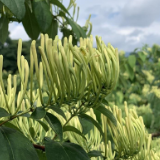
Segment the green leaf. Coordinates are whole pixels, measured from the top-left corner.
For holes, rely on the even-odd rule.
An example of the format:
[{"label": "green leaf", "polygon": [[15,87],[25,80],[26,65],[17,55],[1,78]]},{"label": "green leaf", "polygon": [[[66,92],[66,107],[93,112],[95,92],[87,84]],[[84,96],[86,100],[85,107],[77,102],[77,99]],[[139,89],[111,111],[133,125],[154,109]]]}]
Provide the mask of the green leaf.
[{"label": "green leaf", "polygon": [[8,36],[8,25],[9,21],[7,17],[6,16],[2,16],[0,19],[0,42],[3,43],[5,42]]},{"label": "green leaf", "polygon": [[134,68],[136,63],[136,59],[135,55],[129,55],[128,58],[128,62],[131,68]]},{"label": "green leaf", "polygon": [[103,157],[102,152],[103,151],[93,150],[91,151],[89,151],[88,154],[89,157],[99,157],[99,156]]},{"label": "green leaf", "polygon": [[32,12],[31,11],[28,5],[26,5],[26,12],[24,18],[22,19],[22,23],[24,27],[26,32],[28,35],[32,40],[36,40],[38,38],[40,31],[38,24],[35,17],[34,13]]},{"label": "green leaf", "polygon": [[64,27],[62,28],[61,29],[62,34],[63,32],[62,43],[64,38],[65,37],[69,38],[70,35],[72,35],[73,39],[72,38],[72,43],[73,45],[77,45],[77,41],[78,42],[76,37],[75,36],[75,35],[72,30],[71,30],[67,28]]},{"label": "green leaf", "polygon": [[51,24],[49,28],[46,32],[49,36],[49,38],[55,39],[55,37],[58,33],[58,24],[57,20],[53,19]]},{"label": "green leaf", "polygon": [[[26,113],[20,116],[25,117],[29,118],[31,115],[28,113]],[[18,111],[17,115],[18,114],[23,113],[23,111]]]},{"label": "green leaf", "polygon": [[36,133],[35,132],[34,128],[32,127],[30,127],[29,129],[30,135],[33,137],[31,138],[35,138]]},{"label": "green leaf", "polygon": [[39,120],[35,120],[40,123],[43,128],[46,132],[49,130],[49,127],[43,122]]},{"label": "green leaf", "polygon": [[38,23],[39,27],[44,34],[50,26],[52,21],[52,13],[50,11],[50,7],[47,3],[46,1],[41,0],[36,2],[34,0],[33,3],[33,11],[36,19]]},{"label": "green leaf", "polygon": [[95,125],[95,126],[99,131],[103,138],[104,141],[104,134],[101,127],[98,122],[91,117],[86,114],[79,114],[81,115],[77,115],[82,118],[83,118],[88,121]]},{"label": "green leaf", "polygon": [[[3,126],[7,126],[6,127],[14,129],[20,132],[22,132],[20,129],[11,123],[9,122],[7,122],[3,124]],[[0,121],[0,124],[3,122],[5,121]]]},{"label": "green leaf", "polygon": [[[0,130],[0,159],[3,160],[10,160],[10,157],[8,153],[8,149],[6,143],[6,141],[2,133],[1,132]],[[1,127],[0,126],[0,128],[1,128]]]},{"label": "green leaf", "polygon": [[102,103],[97,109],[96,107],[96,110],[103,114],[105,116],[116,126],[117,124],[117,122],[112,112],[106,108],[105,107]]},{"label": "green leaf", "polygon": [[4,108],[0,108],[0,118],[3,117],[9,117],[10,115]]},{"label": "green leaf", "polygon": [[78,40],[81,36],[79,32],[79,30],[76,23],[74,21],[67,17],[65,17],[67,21],[70,25],[71,26],[74,33],[76,34]]},{"label": "green leaf", "polygon": [[125,64],[125,67],[128,73],[131,80],[135,79],[134,78],[134,73],[133,68],[130,67],[130,65]]},{"label": "green leaf", "polygon": [[41,151],[43,150],[36,149],[39,159],[40,160],[47,160],[45,152]]},{"label": "green leaf", "polygon": [[138,54],[140,58],[143,62],[146,60],[146,55],[142,52],[138,52]]},{"label": "green leaf", "polygon": [[0,0],[15,16],[18,20],[22,20],[25,14],[25,3],[24,5],[25,0]]},{"label": "green leaf", "polygon": [[56,113],[60,115],[66,120],[66,117],[64,113],[60,108],[55,106],[52,106],[48,108],[51,109],[56,112]]},{"label": "green leaf", "polygon": [[[5,140],[4,140],[5,142],[1,144],[5,144],[7,146],[7,150],[8,152],[9,158],[8,160],[28,160],[32,159],[34,160],[38,160],[38,156],[31,142],[21,133],[16,130],[6,127],[0,127],[0,132],[2,133]],[[1,152],[0,152],[1,154],[3,153]],[[6,160],[8,159],[4,159]]]},{"label": "green leaf", "polygon": [[38,119],[44,118],[46,114],[46,113],[45,109],[41,107],[37,107],[33,112],[31,115],[31,119],[32,118],[37,120]]},{"label": "green leaf", "polygon": [[47,112],[45,118],[47,122],[48,122],[50,126],[56,134],[57,134],[61,141],[62,141],[63,137],[62,125],[61,124],[57,117],[56,117],[50,113]]},{"label": "green leaf", "polygon": [[58,6],[60,8],[66,13],[70,16],[72,16],[70,14],[63,4],[57,0],[50,0],[50,4],[51,3],[54,5]]},{"label": "green leaf", "polygon": [[57,160],[90,160],[90,159],[87,154],[82,147],[76,144],[64,142],[64,143],[53,141],[45,141],[45,145],[46,153],[47,160],[54,160],[52,159]]},{"label": "green leaf", "polygon": [[83,28],[79,25],[77,23],[77,27],[81,35],[81,37],[86,38],[87,37],[85,32]]},{"label": "green leaf", "polygon": [[63,132],[70,131],[70,132],[74,132],[81,136],[82,137],[86,140],[86,137],[76,128],[72,126],[67,125],[69,126],[64,126],[63,128]]},{"label": "green leaf", "polygon": [[91,129],[92,130],[94,127],[94,125],[90,122],[80,117],[78,117],[82,127],[83,132],[81,132],[85,135],[89,133]]},{"label": "green leaf", "polygon": [[4,12],[3,11],[3,4],[4,3],[0,2],[0,13]]}]

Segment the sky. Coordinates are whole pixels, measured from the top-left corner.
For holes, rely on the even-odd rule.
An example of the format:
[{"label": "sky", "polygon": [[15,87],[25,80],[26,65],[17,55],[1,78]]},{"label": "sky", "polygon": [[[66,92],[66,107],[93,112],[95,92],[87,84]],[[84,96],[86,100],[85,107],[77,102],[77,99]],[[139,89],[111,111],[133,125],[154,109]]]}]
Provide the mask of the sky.
[{"label": "sky", "polygon": [[[136,48],[140,48],[147,43],[150,47],[154,44],[160,45],[160,0],[76,0],[76,3],[80,8],[78,23],[82,26],[84,26],[87,19],[91,13],[91,18],[90,20],[93,26],[92,33],[94,37],[97,35],[102,37],[102,39],[106,44],[111,43],[113,47],[117,48],[126,52],[132,52]],[[10,37],[13,39],[17,39],[21,38],[23,40],[30,40],[26,33],[22,25],[14,22],[9,25]],[[69,0],[63,0],[63,4],[67,7],[69,3]]]}]

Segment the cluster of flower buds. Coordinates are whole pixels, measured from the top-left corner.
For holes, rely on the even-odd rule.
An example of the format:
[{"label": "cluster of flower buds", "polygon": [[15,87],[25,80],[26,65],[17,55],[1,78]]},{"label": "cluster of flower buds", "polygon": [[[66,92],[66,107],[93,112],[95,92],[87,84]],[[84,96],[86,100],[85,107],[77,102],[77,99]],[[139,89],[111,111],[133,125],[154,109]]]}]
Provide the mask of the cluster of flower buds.
[{"label": "cluster of flower buds", "polygon": [[[37,77],[37,82],[39,85],[39,90],[43,89],[43,81],[45,80],[47,84],[49,96],[51,101],[52,98],[53,103],[62,104],[69,104],[81,100],[85,102],[87,106],[93,107],[99,99],[99,97],[109,94],[115,86],[117,82],[119,73],[119,69],[118,50],[113,48],[109,43],[107,47],[104,43],[99,37],[96,37],[97,49],[93,47],[93,40],[92,35],[90,38],[84,39],[80,38],[80,46],[72,46],[72,36],[68,37],[70,39],[64,38],[63,46],[61,40],[58,39],[57,35],[54,40],[48,38],[48,35],[41,35],[41,45],[39,48],[42,59],[42,62],[38,65],[37,55],[36,50],[35,41],[32,42],[31,47],[30,73],[33,73],[33,64],[35,64],[36,75]],[[44,71],[45,78],[42,76]],[[41,97],[42,105],[43,101]],[[40,93],[41,96],[41,90]]]}]

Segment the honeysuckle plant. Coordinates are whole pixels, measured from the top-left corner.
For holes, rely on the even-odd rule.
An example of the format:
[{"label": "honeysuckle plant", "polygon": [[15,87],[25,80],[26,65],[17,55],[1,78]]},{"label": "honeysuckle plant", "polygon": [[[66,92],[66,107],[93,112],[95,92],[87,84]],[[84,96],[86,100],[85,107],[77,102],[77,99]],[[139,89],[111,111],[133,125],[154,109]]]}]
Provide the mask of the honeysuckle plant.
[{"label": "honeysuckle plant", "polygon": [[[78,145],[65,142],[65,136],[64,132],[72,131],[78,134],[85,138],[81,131],[72,126],[68,125],[71,120],[75,117],[80,117],[92,122],[99,130],[104,139],[104,134],[99,124],[92,117],[85,114],[91,108],[98,112],[103,114],[109,118],[114,125],[116,125],[116,120],[111,111],[105,108],[102,103],[103,98],[112,91],[115,86],[118,79],[119,70],[118,57],[118,50],[113,48],[109,43],[107,47],[100,37],[96,37],[97,49],[93,47],[93,39],[92,37],[85,39],[80,38],[80,46],[72,46],[72,35],[68,39],[64,37],[63,46],[57,35],[54,41],[46,35],[41,35],[41,44],[39,48],[42,62],[38,63],[35,41],[32,41],[30,52],[30,66],[24,56],[21,56],[22,46],[22,40],[19,39],[17,55],[17,64],[21,83],[21,87],[19,91],[17,91],[17,76],[9,75],[7,81],[7,88],[4,87],[4,83],[2,77],[3,55],[0,56],[0,96],[1,100],[0,105],[0,114],[1,120],[0,124],[1,128],[1,138],[4,142],[5,153],[0,156],[4,159],[15,157],[22,160],[22,156],[29,160],[33,153],[36,160],[37,155],[33,147],[26,137],[31,141],[36,148],[43,148],[45,151],[47,159],[59,159],[60,155],[64,160],[66,157],[76,159],[81,156],[85,159],[89,159],[88,152]],[[14,147],[18,137],[24,138],[27,144],[22,145],[29,145],[31,154],[25,153],[22,155],[17,153],[17,149],[21,149],[21,145]],[[6,149],[10,143],[12,152],[8,153]],[[8,132],[14,132],[13,136],[9,137]],[[56,116],[61,114],[61,119]],[[67,154],[61,154],[65,150]],[[74,150],[75,154],[74,156],[71,154]],[[9,141],[5,141],[8,136]],[[33,80],[36,75],[36,81]],[[11,128],[5,127],[9,125]],[[35,82],[38,87],[36,88]],[[57,153],[57,149],[60,151]],[[51,154],[52,151],[55,154]]]},{"label": "honeysuckle plant", "polygon": [[[84,39],[80,38],[80,46],[72,46],[72,35],[68,39],[64,37],[63,44],[57,35],[53,41],[46,35],[41,34],[41,42],[39,49],[41,56],[41,61],[38,63],[36,47],[36,41],[32,41],[30,49],[30,66],[24,56],[21,55],[22,47],[22,40],[19,39],[17,55],[17,64],[19,72],[19,76],[9,74],[7,81],[7,89],[2,78],[3,56],[0,56],[0,147],[0,159],[10,160],[14,159],[19,160],[37,159],[46,160],[74,160],[105,159],[109,160],[114,159],[142,159],[149,156],[154,160],[157,155],[152,151],[150,153],[150,144],[151,138],[146,134],[142,118],[139,118],[134,111],[128,111],[126,105],[126,119],[123,118],[121,112],[117,107],[111,108],[105,106],[106,102],[104,98],[114,89],[118,80],[119,70],[118,50],[113,48],[110,43],[106,46],[100,37],[96,37],[97,48],[93,48],[93,37]],[[113,141],[108,140],[108,131],[112,135]],[[21,88],[17,90],[17,83],[19,80],[21,84]],[[114,142],[115,148],[111,147]]]}]

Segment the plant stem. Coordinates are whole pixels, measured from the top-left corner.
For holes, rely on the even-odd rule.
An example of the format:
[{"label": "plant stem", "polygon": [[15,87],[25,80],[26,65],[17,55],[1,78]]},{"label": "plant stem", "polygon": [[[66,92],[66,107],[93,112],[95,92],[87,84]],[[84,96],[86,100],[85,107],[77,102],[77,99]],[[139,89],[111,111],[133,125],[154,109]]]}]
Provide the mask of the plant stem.
[{"label": "plant stem", "polygon": [[31,108],[29,109],[28,110],[17,115],[12,116],[7,120],[2,122],[0,125],[1,126],[9,121],[10,121],[18,117],[27,113],[31,111],[32,109]]},{"label": "plant stem", "polygon": [[[84,101],[76,110],[74,114],[71,114],[71,117],[67,120],[63,126],[64,128],[72,118],[77,115],[77,114],[79,110],[84,104]],[[57,136],[57,135],[56,133],[52,140],[54,140]]]}]

